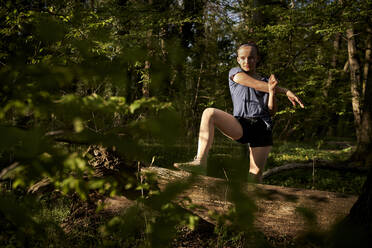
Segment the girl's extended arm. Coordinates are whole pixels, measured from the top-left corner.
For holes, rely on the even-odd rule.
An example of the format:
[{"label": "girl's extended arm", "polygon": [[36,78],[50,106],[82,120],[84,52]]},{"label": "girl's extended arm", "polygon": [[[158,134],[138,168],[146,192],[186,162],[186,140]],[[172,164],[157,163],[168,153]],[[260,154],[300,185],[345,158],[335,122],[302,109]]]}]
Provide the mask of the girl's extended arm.
[{"label": "girl's extended arm", "polygon": [[[264,81],[258,80],[245,73],[241,72],[239,72],[233,76],[232,80],[235,82],[248,87],[256,89],[256,90],[264,92],[269,93],[269,92],[268,84]],[[285,94],[292,103],[295,106],[297,102],[303,109],[305,107],[304,106],[300,98],[299,98],[291,91],[287,89],[279,87],[276,87],[276,88],[275,92],[278,93]]]},{"label": "girl's extended arm", "polygon": [[239,72],[233,76],[232,80],[237,83],[248,87],[256,89],[256,90],[264,92],[269,93],[269,91],[267,83],[263,81],[256,79],[245,73],[241,72]]}]

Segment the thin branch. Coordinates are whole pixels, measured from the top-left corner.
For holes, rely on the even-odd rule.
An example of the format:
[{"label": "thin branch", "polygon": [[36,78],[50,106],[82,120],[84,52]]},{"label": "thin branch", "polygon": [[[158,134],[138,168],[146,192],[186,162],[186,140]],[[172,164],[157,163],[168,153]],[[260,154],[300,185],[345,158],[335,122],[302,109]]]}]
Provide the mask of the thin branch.
[{"label": "thin branch", "polygon": [[0,178],[1,180],[3,176],[4,176],[10,171],[16,168],[19,164],[19,162],[14,162],[14,163],[7,167],[3,169],[0,173]]},{"label": "thin branch", "polygon": [[55,138],[54,141],[58,142],[62,142],[70,144],[81,145],[87,145],[91,144],[87,141],[81,141],[65,138],[61,137],[59,138]]},{"label": "thin branch", "polygon": [[52,131],[45,133],[45,136],[54,136],[59,135],[65,133],[65,131],[63,130],[54,130],[56,131]]},{"label": "thin branch", "polygon": [[349,70],[349,61],[347,60],[343,68],[343,71],[346,72]]},{"label": "thin branch", "polygon": [[40,189],[47,187],[45,186],[49,186],[53,183],[52,182],[49,178],[43,178],[43,179],[39,181],[28,188],[27,193],[33,194],[37,193]]}]

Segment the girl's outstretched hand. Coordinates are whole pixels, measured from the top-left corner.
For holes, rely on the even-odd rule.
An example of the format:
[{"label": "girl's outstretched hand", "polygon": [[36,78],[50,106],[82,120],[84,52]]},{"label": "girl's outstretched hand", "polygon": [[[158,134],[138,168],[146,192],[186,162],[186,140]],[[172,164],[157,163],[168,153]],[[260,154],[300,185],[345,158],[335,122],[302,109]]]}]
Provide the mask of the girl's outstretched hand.
[{"label": "girl's outstretched hand", "polygon": [[302,107],[300,108],[304,108],[304,105],[299,97],[295,95],[292,91],[288,90],[286,93],[287,96],[290,101],[292,102],[293,106],[296,106],[296,102],[297,103]]},{"label": "girl's outstretched hand", "polygon": [[[304,104],[303,104],[301,99],[291,91],[290,90],[286,90],[286,94],[288,98],[295,107],[297,103],[298,104],[302,107],[300,108],[304,108]],[[277,85],[279,83],[274,74],[271,74],[270,78],[269,79],[268,85],[269,89],[269,93],[271,92],[275,92],[275,88]]]}]

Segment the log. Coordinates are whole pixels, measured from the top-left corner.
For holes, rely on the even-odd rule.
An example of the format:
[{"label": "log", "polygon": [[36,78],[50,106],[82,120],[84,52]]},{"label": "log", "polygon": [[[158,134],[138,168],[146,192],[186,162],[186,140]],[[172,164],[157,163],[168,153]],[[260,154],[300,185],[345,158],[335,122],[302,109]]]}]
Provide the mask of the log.
[{"label": "log", "polygon": [[[316,216],[316,224],[313,228],[326,231],[338,220],[346,216],[353,205],[357,201],[357,196],[323,191],[291,188],[277,186],[248,183],[244,184],[243,191],[249,196],[254,198],[257,208],[254,225],[268,237],[297,237],[307,230],[306,221],[299,210],[305,208],[313,212]],[[228,199],[229,186],[228,182],[222,179],[198,175],[195,181],[188,190],[178,196],[175,202],[201,218],[215,225],[217,221],[212,217],[211,212],[222,214],[226,213],[233,205]],[[156,175],[157,181],[161,190],[164,190],[167,184],[185,180],[190,176],[190,173],[183,171],[178,171],[157,167],[142,168],[142,173],[146,174],[150,173]],[[189,208],[192,203],[201,206],[197,208]],[[184,200],[185,196],[192,200],[190,202]]]},{"label": "log", "polygon": [[267,178],[273,175],[286,171],[296,169],[310,169],[314,168],[318,169],[325,169],[341,171],[345,171],[359,173],[367,173],[368,171],[368,167],[362,167],[360,166],[343,164],[325,161],[311,161],[313,162],[303,163],[291,163],[287,164],[267,170],[263,172],[262,178]]}]

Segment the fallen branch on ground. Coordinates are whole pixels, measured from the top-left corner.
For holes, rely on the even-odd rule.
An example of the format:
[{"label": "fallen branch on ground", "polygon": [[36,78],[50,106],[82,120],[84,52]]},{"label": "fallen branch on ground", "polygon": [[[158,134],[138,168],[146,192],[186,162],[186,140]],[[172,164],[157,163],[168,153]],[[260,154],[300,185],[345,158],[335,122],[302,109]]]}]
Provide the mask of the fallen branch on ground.
[{"label": "fallen branch on ground", "polygon": [[19,164],[18,162],[15,162],[13,163],[9,166],[3,169],[0,173],[0,179],[2,179],[7,173],[16,168]]},{"label": "fallen branch on ground", "polygon": [[343,171],[355,172],[362,173],[366,173],[368,172],[368,168],[359,166],[343,164],[325,161],[318,161],[316,160],[311,162],[305,163],[292,163],[277,167],[268,170],[263,173],[263,178],[266,178],[271,176],[275,174],[282,173],[280,172],[296,169],[301,169],[305,168],[310,169],[314,168],[327,169]]}]

